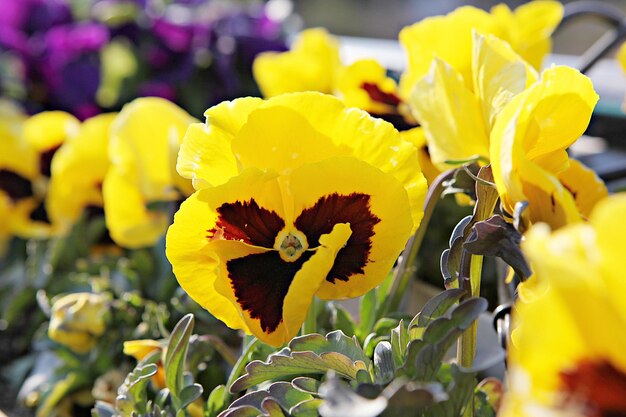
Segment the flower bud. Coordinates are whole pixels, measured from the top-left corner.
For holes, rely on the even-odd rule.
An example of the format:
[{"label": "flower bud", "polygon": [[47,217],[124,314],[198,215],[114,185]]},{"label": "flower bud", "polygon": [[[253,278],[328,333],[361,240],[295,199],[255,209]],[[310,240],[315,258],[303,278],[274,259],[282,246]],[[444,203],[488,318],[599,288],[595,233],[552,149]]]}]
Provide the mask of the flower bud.
[{"label": "flower bud", "polygon": [[57,299],[52,306],[51,317],[48,333],[49,337],[56,342],[68,347],[77,353],[86,353],[96,345],[97,340],[106,330],[107,311],[106,298],[102,294],[82,293],[72,293]]}]

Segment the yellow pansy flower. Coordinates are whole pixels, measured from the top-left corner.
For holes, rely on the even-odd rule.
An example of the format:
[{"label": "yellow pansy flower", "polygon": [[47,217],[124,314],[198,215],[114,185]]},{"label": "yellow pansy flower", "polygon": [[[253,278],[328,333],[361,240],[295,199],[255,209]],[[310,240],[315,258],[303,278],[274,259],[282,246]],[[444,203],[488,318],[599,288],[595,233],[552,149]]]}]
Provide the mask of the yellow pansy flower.
[{"label": "yellow pansy flower", "polygon": [[402,139],[392,125],[355,108],[347,108],[335,97],[309,92],[284,95],[267,100],[245,98],[220,104],[206,111],[207,124],[191,125],[179,153],[178,168],[182,175],[192,179],[198,191],[183,203],[167,235],[167,254],[180,284],[196,301],[229,326],[251,333],[268,344],[279,346],[294,337],[304,320],[314,294],[324,299],[355,297],[378,285],[390,269],[409,236],[419,224],[426,187],[414,147]]},{"label": "yellow pansy flower", "polygon": [[571,225],[551,233],[547,225],[539,224],[530,229],[522,246],[536,273],[530,280],[537,280],[545,289],[529,302],[518,304],[514,312],[514,334],[509,359],[509,391],[501,412],[502,416],[597,416],[624,415],[626,411],[626,339],[626,308],[622,298],[626,287],[622,265],[626,247],[623,243],[626,232],[626,194],[622,193],[603,200],[596,205],[589,222]]},{"label": "yellow pansy flower", "polygon": [[52,221],[47,210],[47,200],[48,184],[51,173],[51,163],[56,152],[67,138],[75,134],[79,125],[79,121],[68,113],[57,111],[44,112],[28,118],[18,110],[3,103],[0,110],[0,190],[0,207],[11,213],[6,217],[9,233],[25,238],[47,238],[59,232],[58,228]]},{"label": "yellow pansy flower", "polygon": [[[493,36],[484,36],[474,31],[471,66],[467,74],[462,74],[452,65],[439,58],[435,58],[427,75],[417,82],[410,99],[411,106],[425,133],[427,139],[431,158],[436,167],[443,170],[450,167],[448,161],[466,160],[478,156],[489,159],[489,136],[497,115],[510,100],[537,80],[536,72],[516,54],[507,43]],[[466,86],[469,80],[471,87]]]},{"label": "yellow pansy flower", "polygon": [[178,200],[192,192],[191,184],[176,173],[175,167],[176,155],[183,137],[188,126],[197,120],[169,101],[154,97],[137,99],[126,105],[112,123],[108,151],[111,165],[104,179],[103,190],[106,224],[114,241],[123,247],[134,248],[152,245],[164,234],[170,221],[170,215],[167,211],[153,209],[150,205]]},{"label": "yellow pansy flower", "polygon": [[450,66],[460,74],[467,87],[471,89],[472,51],[472,32],[476,31],[484,35],[494,35],[509,42],[514,50],[538,70],[544,55],[550,51],[550,36],[562,18],[563,7],[558,1],[537,1],[521,6],[512,13],[505,4],[494,7],[491,14],[480,9],[470,6],[460,7],[447,15],[430,17],[402,29],[399,35],[399,39],[407,55],[407,68],[401,79],[400,86],[401,96],[408,99],[417,81],[428,73],[433,58],[438,58]]},{"label": "yellow pansy flower", "polygon": [[573,168],[565,150],[584,133],[598,98],[589,79],[572,68],[564,67],[552,67],[543,72],[540,80],[511,100],[500,113],[491,132],[490,151],[494,180],[504,207],[509,213],[513,213],[516,202],[528,202],[528,207],[522,215],[526,223],[545,222],[556,228],[581,219],[581,212],[588,213],[594,202],[606,195],[606,189],[590,170],[577,163]]},{"label": "yellow pansy flower", "polygon": [[63,231],[67,231],[78,219],[87,206],[103,207],[102,184],[106,173],[109,167],[108,145],[110,128],[116,114],[102,114],[89,119],[82,123],[76,135],[70,137],[58,151],[53,159],[51,169],[52,174],[49,185],[47,208],[50,217]]},{"label": "yellow pansy flower", "polygon": [[338,44],[334,37],[330,36],[326,30],[321,28],[303,30],[289,52],[264,52],[258,55],[253,64],[253,75],[264,97],[271,97],[285,93],[303,91],[319,91],[325,93],[332,93],[335,72],[340,65]]},{"label": "yellow pansy flower", "polygon": [[72,293],[59,298],[52,304],[51,317],[48,330],[49,337],[56,342],[66,346],[78,353],[86,353],[95,346],[99,337],[105,332],[108,315],[107,299],[103,294],[83,293]]}]

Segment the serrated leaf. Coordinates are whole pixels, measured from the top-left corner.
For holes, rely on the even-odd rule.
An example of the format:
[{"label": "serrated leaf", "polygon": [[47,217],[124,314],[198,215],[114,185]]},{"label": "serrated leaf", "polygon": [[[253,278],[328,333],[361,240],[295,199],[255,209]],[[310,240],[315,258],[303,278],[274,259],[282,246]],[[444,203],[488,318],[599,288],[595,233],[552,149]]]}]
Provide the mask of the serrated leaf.
[{"label": "serrated leaf", "polygon": [[324,374],[330,370],[336,371],[338,375],[351,380],[355,380],[358,369],[366,369],[365,363],[359,360],[353,361],[348,357],[342,354],[335,352],[327,352],[319,355],[310,351],[305,352],[293,352],[288,356],[278,354],[272,355],[268,358],[268,362],[254,361],[249,363],[246,367],[246,374],[241,377],[234,382],[231,388],[231,392],[238,392],[259,384],[259,383],[279,378],[284,379],[290,377],[299,376],[309,374]]},{"label": "serrated leaf", "polygon": [[233,402],[228,408],[235,408],[245,406],[249,406],[254,407],[261,411],[261,406],[264,399],[270,396],[269,392],[265,390],[256,390],[258,391],[253,391],[246,394],[241,397]]},{"label": "serrated leaf", "polygon": [[269,398],[264,399],[262,403],[262,408],[266,416],[271,417],[286,417],[279,403],[272,397],[267,397]]},{"label": "serrated leaf", "polygon": [[424,327],[426,326],[435,319],[444,315],[448,309],[461,299],[462,296],[466,294],[466,290],[460,289],[451,289],[443,291],[432,298],[426,303],[422,309],[409,324],[409,332],[412,327]]},{"label": "serrated leaf", "polygon": [[312,399],[312,395],[296,389],[290,382],[277,382],[270,385],[267,390],[272,397],[284,408],[288,410],[300,402]]},{"label": "serrated leaf", "polygon": [[307,400],[297,404],[289,410],[289,414],[295,417],[318,417],[318,410],[320,406],[323,402],[323,400],[315,398],[316,399]]},{"label": "serrated leaf", "polygon": [[123,384],[118,389],[118,394],[115,407],[118,414],[122,416],[130,416],[133,411],[144,414],[145,410],[147,396],[146,387],[151,377],[157,373],[158,368],[156,364],[152,363],[146,363],[146,361],[156,360],[159,355],[157,353],[150,355],[143,361],[138,364],[130,374],[128,374]]},{"label": "serrated leaf", "polygon": [[256,408],[249,406],[242,406],[240,407],[232,408],[224,411],[217,416],[219,417],[256,417],[260,414],[260,410]]},{"label": "serrated leaf", "polygon": [[406,361],[402,369],[415,380],[422,381],[432,381],[440,367],[446,352],[463,332],[470,326],[487,307],[486,300],[479,298],[472,298],[466,300],[457,306],[449,310],[444,317],[439,317],[428,324],[421,339],[414,340],[409,343]]},{"label": "serrated leaf", "polygon": [[325,337],[319,334],[314,334],[306,335],[294,338],[289,344],[289,350],[292,352],[299,352],[310,351],[319,354],[327,352],[333,352],[340,353],[355,361],[359,360],[369,365],[369,357],[366,356],[357,339],[348,337],[342,331],[334,331],[329,333]]},{"label": "serrated leaf", "polygon": [[191,313],[184,316],[177,324],[171,334],[167,349],[164,365],[166,385],[174,397],[178,397],[180,391],[183,385],[183,377],[184,365],[189,343],[189,339],[193,330],[194,322],[194,317]]},{"label": "serrated leaf", "polygon": [[391,344],[389,342],[383,341],[376,346],[374,353],[374,367],[376,382],[381,385],[384,385],[390,382],[394,377],[396,368],[394,362],[393,352]]},{"label": "serrated leaf", "polygon": [[471,253],[486,256],[499,257],[505,262],[512,267],[522,280],[528,278],[531,274],[530,268],[520,248],[521,234],[516,230],[514,226],[506,222],[500,215],[495,215],[486,220],[477,223],[473,225],[471,232],[464,244],[464,248]]},{"label": "serrated leaf", "polygon": [[185,409],[189,404],[193,403],[196,399],[200,398],[203,392],[203,387],[199,384],[195,383],[195,384],[187,386],[180,391],[179,395],[179,399],[181,402],[180,408]]},{"label": "serrated leaf", "polygon": [[304,392],[311,394],[317,394],[319,387],[321,383],[320,381],[313,378],[307,377],[297,377],[290,382],[296,388]]}]

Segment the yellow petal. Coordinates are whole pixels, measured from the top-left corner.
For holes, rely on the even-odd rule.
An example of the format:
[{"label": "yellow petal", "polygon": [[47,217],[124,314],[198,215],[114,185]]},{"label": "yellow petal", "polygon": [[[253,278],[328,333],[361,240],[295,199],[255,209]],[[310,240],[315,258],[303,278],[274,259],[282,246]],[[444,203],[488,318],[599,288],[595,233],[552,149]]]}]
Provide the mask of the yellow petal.
[{"label": "yellow petal", "polygon": [[161,343],[155,340],[147,339],[124,341],[123,346],[123,353],[133,357],[139,361],[143,360],[147,356],[153,352],[162,349],[163,347]]},{"label": "yellow petal", "polygon": [[[563,66],[555,66],[544,71],[539,82],[535,84],[525,92],[526,105],[520,115],[519,123],[528,131],[524,138],[524,147],[528,158],[532,160],[553,154],[564,156],[560,151],[564,150],[582,135],[588,126],[590,118],[598,98],[590,79],[575,69]],[[567,165],[542,161],[541,166],[550,167],[550,172],[557,172],[567,167]],[[559,170],[554,169],[559,166]]]},{"label": "yellow petal", "polygon": [[301,91],[318,91],[328,93],[332,92],[334,74],[340,63],[338,47],[336,40],[328,34],[325,29],[317,28],[303,31],[295,42],[291,51],[279,53],[275,52],[265,52],[258,55],[253,64],[253,75],[265,97],[271,97],[285,93]]},{"label": "yellow petal", "polygon": [[428,73],[432,60],[436,57],[447,63],[459,73],[469,89],[472,85],[471,78],[472,33],[474,29],[483,34],[493,34],[498,35],[498,29],[490,15],[483,10],[470,6],[464,6],[457,9],[445,16],[433,16],[402,29],[399,35],[399,40],[407,55],[408,61],[407,70],[403,73],[400,83],[400,90],[402,98],[409,98],[418,80]]},{"label": "yellow petal", "polygon": [[67,137],[75,135],[79,128],[80,123],[75,117],[68,113],[60,111],[47,111],[32,116],[25,121],[24,126],[24,131],[25,139],[39,152],[43,152],[56,148],[62,144]]},{"label": "yellow petal", "polygon": [[[132,102],[124,106],[112,126],[109,148],[109,155],[118,172],[136,185],[147,200],[168,200],[177,198],[178,194],[176,187],[183,187],[183,182],[175,170],[176,157],[185,132],[188,126],[196,120],[174,104],[164,99],[153,97],[136,99]],[[186,184],[186,191],[190,191],[191,184]]]},{"label": "yellow petal", "polygon": [[31,144],[24,139],[23,130],[26,117],[19,109],[7,102],[0,100],[0,138],[0,169],[10,171],[19,175],[27,179],[33,180],[38,176],[39,166],[37,151]]},{"label": "yellow petal", "polygon": [[106,225],[113,240],[121,246],[131,248],[150,246],[156,243],[165,232],[169,223],[169,217],[168,213],[157,211],[152,211],[147,208],[147,202],[139,189],[122,173],[112,167],[106,174],[103,184],[103,193]]},{"label": "yellow petal", "polygon": [[517,55],[507,43],[492,35],[484,35],[474,32],[474,40],[472,62],[472,71],[475,94],[481,105],[483,117],[487,132],[490,132],[497,116],[505,105],[516,95],[523,91],[537,80],[537,73]]},{"label": "yellow petal", "polygon": [[426,180],[428,184],[432,184],[436,177],[441,174],[442,171],[434,165],[431,159],[424,131],[421,127],[417,127],[401,132],[400,131],[400,136],[405,140],[410,142],[416,146],[417,150],[419,164]]},{"label": "yellow petal", "polygon": [[99,207],[103,205],[101,186],[109,166],[109,159],[107,154],[110,126],[117,114],[103,114],[87,120],[81,125],[78,133],[67,140],[54,156],[51,169],[52,175],[50,181],[46,207],[53,223],[60,222],[67,228],[77,220],[86,206],[91,205]]},{"label": "yellow petal", "polygon": [[371,59],[363,59],[355,62],[346,67],[343,67],[337,71],[335,86],[336,93],[348,107],[357,107],[367,111],[372,114],[385,114],[397,112],[395,106],[382,102],[373,100],[369,93],[364,89],[364,84],[370,84],[375,86],[383,93],[395,96],[397,93],[397,86],[395,81],[388,76],[385,68],[375,60]]},{"label": "yellow petal", "polygon": [[418,120],[424,129],[428,142],[431,159],[438,168],[442,169],[446,167],[445,161],[456,160],[463,160],[477,155],[486,156],[489,151],[488,133],[483,122],[480,104],[470,89],[465,86],[461,74],[452,67],[440,59],[435,58],[429,73],[418,82],[410,98],[410,103]]},{"label": "yellow petal", "polygon": [[536,69],[540,69],[543,58],[551,51],[551,36],[563,17],[563,7],[560,2],[549,0],[539,0],[526,3],[515,9],[513,13],[503,3],[492,8],[491,12],[501,28],[503,34],[503,38],[511,44],[514,50]]},{"label": "yellow petal", "polygon": [[239,172],[237,160],[231,149],[231,143],[234,137],[247,121],[250,113],[264,102],[261,98],[246,97],[224,102],[212,107],[205,112],[206,124],[191,124],[186,133],[179,151],[176,168],[182,177],[192,179],[195,189],[200,189],[225,183]]},{"label": "yellow petal", "polygon": [[[380,283],[391,269],[398,256],[403,249],[413,229],[410,207],[407,193],[399,181],[359,160],[353,158],[337,157],[300,167],[291,174],[290,188],[294,198],[294,205],[296,214],[313,206],[322,198],[334,193],[347,196],[359,193],[369,196],[368,210],[360,210],[352,215],[357,218],[349,221],[349,218],[339,220],[351,225],[354,240],[349,241],[346,247],[348,257],[340,261],[349,264],[364,250],[364,246],[353,249],[350,245],[366,245],[360,240],[367,228],[357,228],[357,221],[366,223],[374,218],[379,219],[373,227],[373,236],[365,241],[371,243],[366,255],[367,260],[360,273],[354,273],[348,276],[346,282],[342,279],[325,280],[318,293],[319,297],[325,299],[337,299],[360,296]],[[344,265],[337,264],[335,269],[344,271]],[[345,207],[342,212],[349,213],[349,207]]]},{"label": "yellow petal", "polygon": [[559,174],[558,178],[563,185],[572,195],[581,214],[585,217],[589,217],[592,210],[597,202],[607,197],[608,193],[606,186],[593,170],[586,167],[578,161],[571,158],[569,168]]}]

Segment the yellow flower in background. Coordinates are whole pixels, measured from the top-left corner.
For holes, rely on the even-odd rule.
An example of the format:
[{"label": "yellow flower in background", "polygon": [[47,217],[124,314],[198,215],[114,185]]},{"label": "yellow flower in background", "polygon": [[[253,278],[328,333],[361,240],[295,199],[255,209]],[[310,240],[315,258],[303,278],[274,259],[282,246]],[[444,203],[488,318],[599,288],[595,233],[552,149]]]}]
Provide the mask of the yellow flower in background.
[{"label": "yellow flower in background", "polygon": [[268,98],[284,93],[304,91],[317,91],[325,93],[332,93],[335,73],[340,64],[338,42],[325,29],[319,28],[303,30],[288,52],[265,52],[258,55],[253,64],[253,75],[263,95]]},{"label": "yellow flower in background", "polygon": [[206,111],[207,123],[191,125],[179,154],[178,168],[182,175],[193,179],[198,191],[183,203],[167,235],[167,254],[180,284],[197,302],[230,327],[243,330],[274,346],[281,345],[295,336],[304,320],[314,294],[324,299],[355,297],[378,285],[389,271],[410,235],[419,224],[426,187],[414,147],[401,139],[398,132],[386,122],[372,118],[364,111],[345,107],[337,98],[310,92],[278,96],[266,101],[254,98],[245,98],[223,103]]},{"label": "yellow flower in background", "polygon": [[582,219],[580,212],[588,212],[595,202],[606,195],[606,189],[590,170],[577,163],[573,168],[565,149],[581,136],[587,127],[594,107],[598,99],[590,80],[576,70],[566,67],[552,67],[543,72],[539,81],[515,97],[504,108],[497,119],[491,134],[491,161],[495,183],[504,208],[512,214],[517,202],[528,202],[528,207],[522,215],[526,223],[547,222],[553,229]]},{"label": "yellow flower in background", "polygon": [[551,44],[550,37],[562,17],[563,7],[558,1],[533,1],[519,7],[512,12],[503,4],[494,7],[491,14],[471,6],[460,7],[447,15],[430,17],[402,29],[399,35],[399,39],[407,55],[407,68],[400,81],[401,97],[409,98],[416,83],[428,73],[433,58],[438,58],[450,66],[461,75],[467,87],[471,89],[472,45],[472,34],[474,30],[483,35],[494,35],[509,42],[514,50],[538,70],[545,55],[549,53]]},{"label": "yellow flower in background", "polygon": [[55,111],[40,113],[29,118],[11,105],[4,103],[0,107],[0,189],[0,209],[7,212],[5,227],[8,233],[25,238],[46,238],[59,233],[59,229],[51,220],[47,211],[47,200],[48,184],[51,173],[51,164],[53,157],[65,140],[77,132],[79,121],[68,113]]},{"label": "yellow flower in background", "polygon": [[105,333],[108,316],[107,298],[103,294],[83,293],[72,293],[56,299],[52,306],[48,335],[53,341],[66,346],[78,353],[85,353],[92,349],[96,346],[98,338]]},{"label": "yellow flower in background", "polygon": [[49,216],[63,231],[67,231],[79,218],[87,206],[103,207],[102,184],[109,166],[108,146],[110,127],[117,114],[102,114],[89,119],[82,123],[77,133],[68,139],[55,155],[51,168],[52,175],[49,183],[48,202],[47,207]]},{"label": "yellow flower in background", "polygon": [[[514,97],[536,81],[538,75],[510,47],[507,43],[493,36],[484,36],[474,31],[470,73],[463,75],[453,66],[439,58],[435,58],[427,75],[417,83],[411,95],[410,104],[424,130],[433,164],[441,170],[450,168],[449,161],[462,161],[477,156],[489,160],[489,136],[497,116],[505,105]],[[472,87],[465,85],[469,81]]]},{"label": "yellow flower in background", "polygon": [[509,391],[501,411],[503,416],[614,416],[626,414],[626,354],[626,307],[622,297],[626,289],[622,265],[626,246],[623,239],[626,234],[626,194],[622,193],[605,199],[598,203],[591,215],[589,223],[571,225],[551,233],[546,225],[537,225],[530,229],[522,246],[535,272],[532,278],[544,289],[528,302],[518,304],[514,313],[513,343],[509,357]]},{"label": "yellow flower in background", "polygon": [[170,222],[170,213],[166,210],[159,210],[155,205],[176,201],[191,193],[192,189],[191,184],[176,173],[176,155],[183,137],[188,126],[197,120],[171,102],[163,99],[151,97],[137,99],[126,105],[112,123],[108,152],[111,163],[103,182],[103,191],[106,223],[112,238],[121,247],[135,248],[153,245],[165,232]]},{"label": "yellow flower in background", "polygon": [[510,44],[515,51],[537,70],[541,69],[544,57],[550,53],[552,48],[552,41],[551,37],[563,18],[563,6],[559,1],[543,0],[535,0],[522,5],[513,11],[504,3],[496,5],[490,10],[499,28],[497,35]]}]

